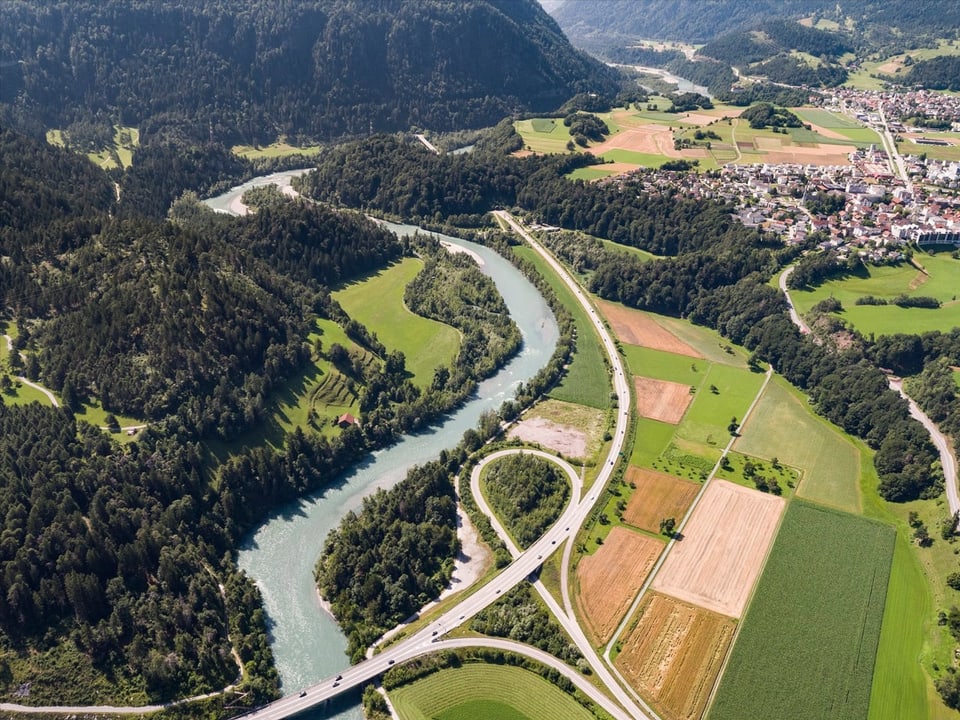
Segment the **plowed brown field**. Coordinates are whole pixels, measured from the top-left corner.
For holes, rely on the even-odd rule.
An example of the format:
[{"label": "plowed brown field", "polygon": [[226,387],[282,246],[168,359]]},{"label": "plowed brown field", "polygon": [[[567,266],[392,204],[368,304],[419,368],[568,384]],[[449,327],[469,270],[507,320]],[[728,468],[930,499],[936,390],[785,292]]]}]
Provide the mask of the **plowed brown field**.
[{"label": "plowed brown field", "polygon": [[677,383],[638,376],[634,378],[637,411],[641,416],[672,424],[679,423],[692,400],[691,385]]},{"label": "plowed brown field", "polygon": [[663,542],[621,527],[614,527],[604,543],[594,554],[582,558],[577,566],[578,600],[589,631],[598,642],[603,643],[609,639],[644,581],[664,546]]},{"label": "plowed brown field", "polygon": [[725,656],[735,628],[734,620],[656,593],[649,593],[641,604],[639,621],[627,637],[615,663],[632,686],[651,703],[665,720],[693,720],[701,717]]},{"label": "plowed brown field", "polygon": [[701,359],[703,355],[691,346],[678,338],[660,325],[649,316],[641,312],[610,303],[598,301],[597,304],[603,314],[609,321],[617,336],[626,343],[674,353]]},{"label": "plowed brown field", "polygon": [[626,481],[636,483],[636,488],[628,504],[623,516],[624,521],[636,527],[653,532],[659,532],[661,519],[673,517],[678,521],[683,517],[700,487],[697,483],[690,482],[665,473],[630,466],[626,476]]},{"label": "plowed brown field", "polygon": [[682,533],[682,539],[673,546],[651,586],[656,590],[729,616],[740,618],[776,532],[785,502],[782,498],[720,480],[713,480],[705,492]]}]

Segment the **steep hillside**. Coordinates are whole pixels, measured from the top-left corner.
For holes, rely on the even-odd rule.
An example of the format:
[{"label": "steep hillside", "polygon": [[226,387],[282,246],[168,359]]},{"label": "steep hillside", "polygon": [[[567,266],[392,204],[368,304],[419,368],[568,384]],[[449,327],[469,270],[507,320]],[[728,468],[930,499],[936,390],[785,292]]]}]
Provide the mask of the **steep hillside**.
[{"label": "steep hillside", "polygon": [[324,138],[417,126],[448,129],[491,124],[515,110],[543,111],[555,108],[577,92],[614,93],[617,83],[611,70],[571,48],[557,25],[535,0],[309,0],[295,3],[275,3],[264,0],[178,0],[42,2],[0,3],[0,65],[3,71],[0,99],[23,120],[29,117],[53,128],[92,118],[140,127],[145,140],[170,127],[194,139],[269,141],[281,134]]},{"label": "steep hillside", "polygon": [[574,44],[596,52],[640,38],[706,43],[728,32],[750,29],[768,18],[811,18],[837,23],[848,31],[860,47],[905,46],[937,37],[953,37],[960,26],[960,5],[952,0],[917,0],[908,4],[897,0],[850,0],[840,3],[833,0],[686,0],[564,0],[551,13]]}]

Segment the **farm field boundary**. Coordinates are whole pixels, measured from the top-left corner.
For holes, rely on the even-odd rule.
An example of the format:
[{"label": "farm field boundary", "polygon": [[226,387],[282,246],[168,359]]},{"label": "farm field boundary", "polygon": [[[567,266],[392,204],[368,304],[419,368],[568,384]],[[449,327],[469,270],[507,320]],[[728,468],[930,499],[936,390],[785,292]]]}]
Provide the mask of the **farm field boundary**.
[{"label": "farm field boundary", "polygon": [[[739,720],[745,717],[798,718],[867,717],[875,662],[894,548],[895,530],[890,526],[795,499],[788,509],[718,689],[710,714],[711,720]],[[789,672],[770,672],[771,668],[789,668]]]}]

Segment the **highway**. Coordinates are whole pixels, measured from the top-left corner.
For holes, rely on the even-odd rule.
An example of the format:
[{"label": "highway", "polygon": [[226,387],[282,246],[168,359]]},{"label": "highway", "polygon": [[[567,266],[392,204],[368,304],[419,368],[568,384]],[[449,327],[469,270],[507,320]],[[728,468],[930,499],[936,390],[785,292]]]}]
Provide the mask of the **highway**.
[{"label": "highway", "polygon": [[[467,621],[511,589],[535,573],[544,559],[561,544],[572,540],[611,478],[624,442],[629,421],[630,397],[628,381],[614,340],[581,287],[552,256],[505,211],[495,211],[497,215],[536,250],[567,285],[584,308],[598,333],[610,362],[617,399],[616,423],[608,454],[588,496],[570,504],[558,522],[525,551],[518,554],[512,563],[480,589],[433,620],[421,630],[366,660],[351,667],[338,676],[329,678],[245,715],[249,720],[279,720],[315,707],[344,692],[364,685],[385,672],[395,663],[407,661],[449,645],[450,641],[440,641],[444,635]],[[609,672],[585,637],[581,628],[547,593],[548,601],[563,626],[571,635],[597,675],[627,712],[619,711],[616,717],[648,720],[650,716],[641,709]],[[483,638],[481,645],[494,648],[499,641]],[[520,645],[526,655],[532,656],[533,649]]]}]

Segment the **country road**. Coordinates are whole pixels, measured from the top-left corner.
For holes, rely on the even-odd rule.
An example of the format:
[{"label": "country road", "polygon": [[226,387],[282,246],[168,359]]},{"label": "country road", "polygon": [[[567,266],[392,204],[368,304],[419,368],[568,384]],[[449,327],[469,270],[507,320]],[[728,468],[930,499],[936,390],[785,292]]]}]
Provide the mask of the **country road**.
[{"label": "country road", "polygon": [[[912,398],[904,391],[902,380],[891,376],[887,379],[890,388],[902,396],[908,403],[911,416],[921,423],[929,434],[932,442],[938,450],[945,478],[945,490],[951,515],[960,511],[960,491],[958,491],[958,463],[952,447],[948,439],[934,422],[923,412]],[[790,266],[780,274],[779,285],[789,305],[791,319],[802,333],[809,334],[811,329],[796,312],[787,287],[787,279],[795,267]]]},{"label": "country road", "polygon": [[[31,381],[23,376],[16,376],[16,379],[23,384],[40,392],[47,397],[53,407],[60,407],[60,403],[53,393],[48,389],[38,384]],[[5,334],[4,337],[9,352],[14,352],[13,347],[13,342],[11,336]]]},{"label": "country road", "polygon": [[888,383],[890,388],[899,393],[908,403],[911,416],[920,422],[928,432],[939,453],[945,478],[945,489],[951,516],[960,510],[960,495],[957,484],[957,461],[948,438],[942,433],[937,425],[922,411],[914,400],[904,391],[902,378],[888,377]]}]

